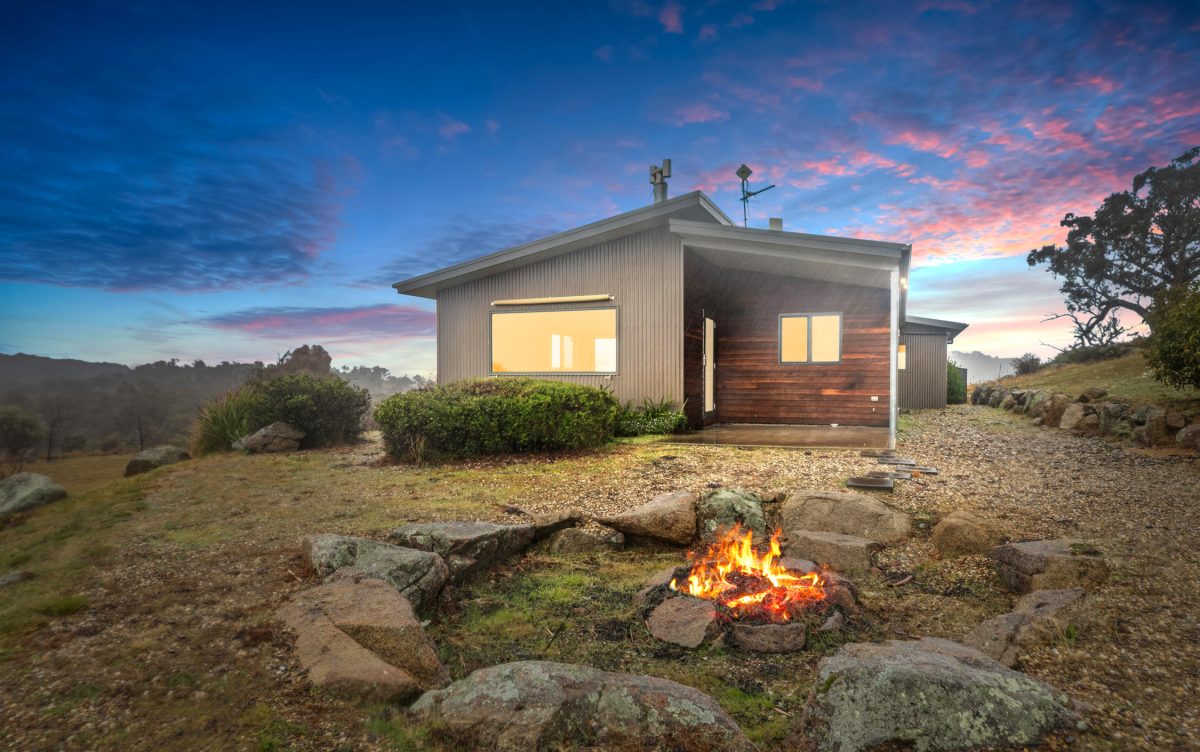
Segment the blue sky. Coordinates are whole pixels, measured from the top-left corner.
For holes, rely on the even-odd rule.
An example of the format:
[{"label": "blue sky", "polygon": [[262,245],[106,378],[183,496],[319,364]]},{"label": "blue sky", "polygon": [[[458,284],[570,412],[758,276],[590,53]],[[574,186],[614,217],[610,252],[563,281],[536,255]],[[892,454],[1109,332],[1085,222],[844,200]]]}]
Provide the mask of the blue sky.
[{"label": "blue sky", "polygon": [[934,0],[919,3],[618,1],[589,3],[239,4],[166,2],[29,4],[7,12],[0,35],[0,351],[136,363],[157,359],[268,360],[298,343],[323,343],[341,364],[378,364],[409,374],[433,372],[432,305],[393,294],[392,281],[650,202],[646,165],[671,156],[673,194],[702,187],[731,215],[738,213],[736,166],[748,162],[758,183],[779,185],[753,205],[752,225],[783,215],[787,229],[913,242],[912,311],[972,323],[957,345],[1005,356],[1067,343],[1067,327],[1039,320],[1061,305],[1050,275],[1025,268],[1025,251],[1065,237],[1058,223],[1066,212],[1086,213],[1148,166],[1163,164],[1200,141],[1200,15],[1187,3],[1061,3]]}]

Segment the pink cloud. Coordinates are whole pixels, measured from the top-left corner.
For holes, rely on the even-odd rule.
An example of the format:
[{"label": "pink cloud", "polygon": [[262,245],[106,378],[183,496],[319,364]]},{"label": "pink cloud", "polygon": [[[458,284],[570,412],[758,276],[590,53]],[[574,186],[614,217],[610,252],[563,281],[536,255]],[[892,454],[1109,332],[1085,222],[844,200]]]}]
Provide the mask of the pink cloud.
[{"label": "pink cloud", "polygon": [[807,77],[799,76],[793,76],[788,78],[788,85],[793,88],[801,89],[813,92],[819,92],[824,88],[823,83],[819,80]]},{"label": "pink cloud", "polygon": [[716,24],[708,23],[701,26],[697,35],[697,41],[707,41],[717,38],[718,34],[718,30]]},{"label": "pink cloud", "polygon": [[438,128],[438,135],[444,139],[448,140],[452,140],[464,134],[468,133],[471,129],[466,123],[447,116],[442,116],[442,123]]},{"label": "pink cloud", "polygon": [[217,329],[273,338],[341,340],[353,339],[433,337],[436,329],[436,313],[414,306],[391,304],[341,308],[293,307],[269,308],[262,307],[233,312],[205,319],[201,323]]},{"label": "pink cloud", "polygon": [[729,118],[729,113],[723,110],[718,109],[705,102],[694,103],[675,108],[675,125],[680,126],[719,121],[723,121]]},{"label": "pink cloud", "polygon": [[669,0],[659,12],[658,19],[662,25],[665,33],[683,34],[682,15],[682,8],[679,3],[673,0]]},{"label": "pink cloud", "polygon": [[593,50],[593,55],[596,59],[607,63],[611,62],[613,58],[614,48],[610,45],[603,45]]}]

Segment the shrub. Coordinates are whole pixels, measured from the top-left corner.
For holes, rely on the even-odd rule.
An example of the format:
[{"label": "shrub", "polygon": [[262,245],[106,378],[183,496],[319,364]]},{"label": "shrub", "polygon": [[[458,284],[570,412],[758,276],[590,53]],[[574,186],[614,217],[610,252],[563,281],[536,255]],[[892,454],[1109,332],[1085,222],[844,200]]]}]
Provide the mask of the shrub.
[{"label": "shrub", "polygon": [[1147,353],[1147,362],[1155,371],[1158,380],[1176,388],[1193,387],[1200,388],[1200,289],[1194,289],[1179,296],[1153,313],[1153,332]]},{"label": "shrub", "polygon": [[204,405],[193,425],[191,448],[195,454],[229,450],[234,441],[280,420],[306,431],[306,436],[302,443],[305,447],[329,446],[357,439],[362,431],[364,418],[370,406],[368,391],[350,385],[336,376],[318,377],[305,374],[292,374],[245,384]]},{"label": "shrub", "polygon": [[1128,354],[1144,346],[1144,342],[1140,338],[1100,345],[1082,346],[1075,346],[1059,352],[1052,361],[1056,365],[1089,363],[1118,358]]},{"label": "shrub", "polygon": [[965,404],[967,397],[967,385],[957,363],[952,360],[948,360],[947,365],[947,404]]},{"label": "shrub", "polygon": [[659,434],[671,434],[684,432],[687,428],[687,418],[684,412],[675,409],[673,402],[664,398],[656,402],[646,399],[641,408],[634,408],[628,403],[621,408],[616,420],[615,431],[616,436],[635,436]]},{"label": "shrub", "polygon": [[256,393],[250,385],[244,385],[231,390],[219,397],[204,404],[193,424],[190,446],[193,454],[200,455],[212,452],[229,450],[232,443],[255,430],[251,423]]},{"label": "shrub", "polygon": [[461,381],[393,396],[381,403],[375,412],[375,419],[382,431],[389,453],[398,459],[419,461],[430,457],[471,455],[584,448],[599,445],[612,437],[619,405],[609,392],[600,389],[559,381],[504,377]]},{"label": "shrub", "polygon": [[1015,374],[1019,376],[1032,374],[1040,370],[1043,366],[1041,358],[1035,354],[1031,353],[1027,353],[1012,360],[1012,365],[1014,366]]},{"label": "shrub", "polygon": [[[2,459],[12,473],[20,472],[25,461],[37,446],[45,434],[41,422],[35,415],[20,407],[14,405],[0,407],[0,450],[3,454]],[[0,464],[0,477],[5,476],[4,467]]]},{"label": "shrub", "polygon": [[302,445],[308,447],[330,446],[356,440],[362,433],[364,419],[370,407],[370,396],[366,389],[355,387],[336,376],[319,377],[307,374],[290,374],[253,383],[249,418],[250,432],[281,420],[307,432]]}]

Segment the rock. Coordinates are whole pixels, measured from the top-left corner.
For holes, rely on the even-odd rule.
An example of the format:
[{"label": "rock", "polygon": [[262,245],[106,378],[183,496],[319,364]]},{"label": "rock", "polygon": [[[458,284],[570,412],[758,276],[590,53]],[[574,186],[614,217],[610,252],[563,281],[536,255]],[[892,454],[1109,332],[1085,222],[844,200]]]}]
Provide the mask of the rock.
[{"label": "rock", "polygon": [[934,526],[932,534],[932,543],[943,557],[954,557],[968,555],[981,555],[987,553],[1008,539],[997,523],[968,511],[957,511],[948,515]]},{"label": "rock", "polygon": [[654,539],[680,545],[691,543],[696,531],[696,497],[688,491],[674,491],[656,497],[642,506],[617,515],[598,519],[599,523],[618,530],[626,535]]},{"label": "rock", "polygon": [[276,612],[276,617],[297,634],[295,649],[297,657],[314,685],[353,696],[386,701],[405,701],[425,690],[444,687],[450,679],[407,600],[388,584],[375,578],[359,581],[341,580],[298,593],[291,601]]},{"label": "rock", "polygon": [[778,653],[795,652],[803,649],[806,642],[806,628],[802,622],[792,622],[784,624],[753,624],[734,622],[731,627],[730,634],[733,644],[740,649],[753,652],[770,653]]},{"label": "rock", "polygon": [[1041,418],[1043,414],[1044,405],[1049,393],[1042,390],[1033,390],[1027,397],[1024,412],[1029,418]]},{"label": "rock", "polygon": [[687,596],[681,596],[667,599],[654,608],[646,622],[651,634],[660,640],[688,648],[697,648],[707,639],[715,637],[720,631],[715,606],[709,601]]},{"label": "rock", "polygon": [[445,559],[452,583],[461,584],[502,560],[522,552],[533,542],[535,531],[534,525],[504,525],[486,522],[457,521],[449,522],[415,523],[393,530],[387,538],[392,543],[414,549],[433,552]]},{"label": "rock", "polygon": [[994,387],[988,401],[988,406],[996,408],[1002,404],[1003,399],[1007,396],[1007,392],[998,387]]},{"label": "rock", "polygon": [[1083,597],[1084,591],[1079,588],[1056,590],[1041,590],[1030,593],[1021,598],[1012,612],[987,620],[976,627],[964,640],[964,644],[979,650],[1000,663],[1011,668],[1017,665],[1020,649],[1030,642],[1036,627],[1050,620],[1062,609],[1075,603]]},{"label": "rock", "polygon": [[834,610],[832,614],[828,617],[818,629],[819,632],[833,632],[841,630],[844,626],[845,622],[845,618],[840,610]]},{"label": "rock", "polygon": [[759,498],[754,494],[738,490],[722,489],[705,494],[696,505],[697,535],[701,540],[713,540],[721,537],[736,525],[740,525],[742,529],[752,531],[755,543],[764,542],[768,537],[767,524]]},{"label": "rock", "polygon": [[651,590],[662,585],[668,585],[676,576],[677,567],[672,567],[657,571],[646,580],[642,589],[637,592],[633,599],[635,603],[644,603]]},{"label": "rock", "polygon": [[184,449],[174,446],[162,446],[141,451],[130,460],[125,469],[124,476],[128,477],[147,472],[156,468],[190,459],[190,455]]},{"label": "rock", "polygon": [[599,553],[622,550],[624,543],[624,535],[617,531],[610,531],[604,535],[591,532],[576,528],[566,528],[555,533],[546,540],[545,547],[547,552],[555,554],[582,554]]},{"label": "rock", "polygon": [[275,422],[239,440],[235,448],[251,452],[271,453],[297,450],[307,434],[304,430],[284,422]]},{"label": "rock", "polygon": [[584,519],[584,513],[576,508],[562,511],[533,515],[532,521],[534,532],[534,541],[539,541],[552,535],[562,530],[574,527],[581,523]]},{"label": "rock", "polygon": [[67,493],[64,488],[47,476],[30,472],[20,472],[0,481],[0,516],[16,513],[54,502],[66,497]]},{"label": "rock", "polygon": [[1029,390],[1022,388],[1014,388],[1009,393],[1014,401],[1014,406],[1009,409],[1016,410],[1019,408],[1023,409]]},{"label": "rock", "polygon": [[794,556],[815,561],[840,571],[864,571],[870,569],[875,554],[883,548],[880,543],[859,537],[832,532],[788,529],[784,552],[789,556]]},{"label": "rock", "polygon": [[13,570],[0,576],[0,588],[16,584],[33,578],[32,573],[24,570]]},{"label": "rock", "polygon": [[1066,696],[1039,681],[1005,667],[976,650],[943,639],[923,638],[914,642],[852,643],[819,664],[819,677],[806,709],[806,720],[816,749],[822,752],[857,752],[889,743],[922,750],[962,750],[979,748],[1036,746],[1045,734],[1074,721]]},{"label": "rock", "polygon": [[864,494],[848,492],[826,492],[806,490],[798,490],[790,493],[780,509],[780,526],[785,533],[794,529],[824,531],[867,538],[887,543],[900,541],[908,536],[911,528],[910,515],[895,510],[878,499]]},{"label": "rock", "polygon": [[970,400],[971,404],[976,405],[980,404],[983,396],[984,388],[983,384],[977,384],[971,392]]},{"label": "rock", "polygon": [[1061,393],[1054,393],[1045,400],[1042,413],[1043,425],[1050,427],[1057,427],[1062,416],[1067,407],[1071,402],[1070,398],[1066,395]]},{"label": "rock", "polygon": [[1169,430],[1176,431],[1183,428],[1187,425],[1188,421],[1186,414],[1175,408],[1171,407],[1166,409],[1166,425]]},{"label": "rock", "polygon": [[1082,403],[1093,403],[1098,401],[1108,394],[1107,390],[1099,387],[1089,387],[1077,398],[1077,402]]},{"label": "rock", "polygon": [[1167,423],[1167,413],[1165,409],[1151,404],[1138,409],[1133,415],[1134,428],[1132,433],[1133,439],[1138,445],[1148,447],[1156,447],[1164,445],[1170,442]]},{"label": "rock", "polygon": [[449,742],[454,749],[484,749],[502,752],[567,749],[676,750],[725,750],[749,752],[754,748],[736,724],[714,700],[692,688],[660,678],[607,672],[584,666],[540,661],[523,661],[482,668],[444,689],[427,692],[409,710],[415,720],[434,730],[435,741]]},{"label": "rock", "polygon": [[447,564],[435,553],[402,547],[383,542],[349,536],[323,534],[305,538],[305,550],[310,564],[317,575],[325,578],[327,582],[344,579],[358,580],[379,579],[388,583],[413,604],[419,613],[425,614],[431,611],[441,590],[449,575]]},{"label": "rock", "polygon": [[1001,580],[1015,592],[1027,593],[1037,590],[1061,589],[1079,587],[1090,589],[1098,586],[1107,580],[1109,568],[1098,551],[1083,541],[1072,539],[1058,539],[1010,543],[998,547],[991,552],[992,558],[996,560]]},{"label": "rock", "polygon": [[1175,438],[1176,445],[1180,448],[1192,449],[1200,451],[1200,423],[1193,423],[1177,431]]},{"label": "rock", "polygon": [[1057,427],[1062,430],[1074,430],[1078,424],[1084,417],[1085,413],[1084,404],[1076,402],[1066,406],[1061,416]]},{"label": "rock", "polygon": [[1001,410],[1012,410],[1016,404],[1016,401],[1011,392],[1003,397],[998,406]]},{"label": "rock", "polygon": [[1086,436],[1096,436],[1102,434],[1103,430],[1100,418],[1097,414],[1091,413],[1085,415],[1075,424],[1075,431],[1080,434]]}]

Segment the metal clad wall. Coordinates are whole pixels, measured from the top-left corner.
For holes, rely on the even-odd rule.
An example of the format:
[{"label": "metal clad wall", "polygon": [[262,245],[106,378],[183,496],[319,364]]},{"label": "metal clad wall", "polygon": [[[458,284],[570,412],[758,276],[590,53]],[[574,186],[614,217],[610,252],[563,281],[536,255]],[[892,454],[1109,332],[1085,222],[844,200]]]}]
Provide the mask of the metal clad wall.
[{"label": "metal clad wall", "polygon": [[944,408],[946,404],[947,382],[947,346],[945,333],[931,334],[900,334],[900,343],[906,346],[907,368],[898,372],[898,406],[902,409]]},{"label": "metal clad wall", "polygon": [[[513,311],[618,306],[618,374],[611,376],[556,374],[553,378],[611,389],[621,402],[666,398],[679,402],[683,397],[683,243],[664,226],[599,243],[594,246],[443,290],[438,294],[437,313],[438,380],[442,383],[462,378],[490,376],[489,322],[491,310]],[[506,306],[494,310],[492,300],[534,297],[554,297],[590,294],[613,294],[615,301],[567,306]]]}]

